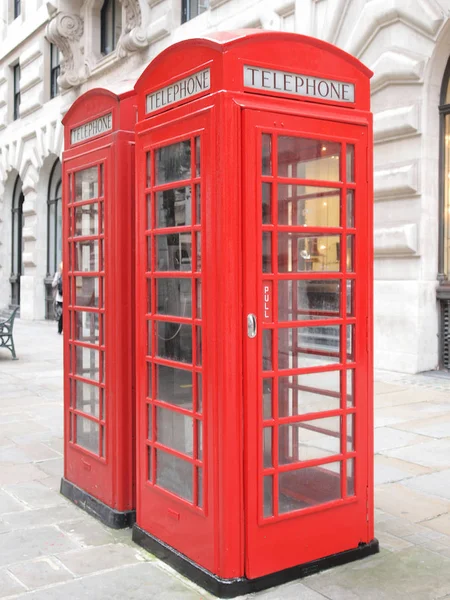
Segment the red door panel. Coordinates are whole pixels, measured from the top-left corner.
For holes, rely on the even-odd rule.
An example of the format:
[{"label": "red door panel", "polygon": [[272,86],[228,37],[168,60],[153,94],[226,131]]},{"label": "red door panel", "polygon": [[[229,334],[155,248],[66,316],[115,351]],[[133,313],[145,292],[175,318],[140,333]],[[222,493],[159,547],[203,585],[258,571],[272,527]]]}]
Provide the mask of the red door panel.
[{"label": "red door panel", "polygon": [[209,116],[204,114],[156,127],[144,123],[137,137],[138,177],[137,212],[137,317],[136,344],[137,394],[137,524],[144,530],[210,570],[214,570],[214,554],[210,497],[210,470],[209,454],[210,440],[208,399],[204,393],[208,361],[205,342],[208,324],[202,309],[207,268],[205,252],[205,212],[207,189],[205,174],[210,170]]},{"label": "red door panel", "polygon": [[245,336],[245,390],[246,534],[246,576],[253,578],[357,547],[359,543],[369,541],[366,495],[370,438],[368,424],[370,385],[367,347],[371,262],[367,191],[367,128],[342,123],[244,110],[244,317],[256,315],[256,337]]}]

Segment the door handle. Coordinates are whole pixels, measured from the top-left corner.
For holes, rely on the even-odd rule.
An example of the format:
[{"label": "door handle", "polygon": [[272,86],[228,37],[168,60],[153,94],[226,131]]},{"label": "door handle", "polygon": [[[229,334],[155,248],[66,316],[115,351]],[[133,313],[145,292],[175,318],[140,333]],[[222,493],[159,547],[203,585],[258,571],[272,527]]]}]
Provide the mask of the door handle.
[{"label": "door handle", "polygon": [[250,313],[247,316],[247,333],[249,338],[255,338],[257,334],[257,322],[256,317],[254,314]]}]

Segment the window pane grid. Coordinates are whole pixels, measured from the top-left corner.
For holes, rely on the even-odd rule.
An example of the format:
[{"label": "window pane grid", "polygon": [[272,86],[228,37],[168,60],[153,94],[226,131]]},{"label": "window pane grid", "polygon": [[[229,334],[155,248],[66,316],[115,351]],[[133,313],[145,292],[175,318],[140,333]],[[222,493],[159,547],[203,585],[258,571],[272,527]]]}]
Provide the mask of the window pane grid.
[{"label": "window pane grid", "polygon": [[[353,253],[349,263],[346,232],[355,233],[353,214],[347,213],[347,189],[353,190],[348,209],[354,211],[356,183],[346,181],[354,172],[354,148],[338,143],[329,160],[332,177],[308,177],[306,170],[299,178],[298,169],[284,165],[280,172],[278,136],[270,136],[271,153],[266,158],[273,166],[273,176],[265,175],[260,178],[271,188],[262,188],[261,205],[270,211],[270,221],[263,215],[262,231],[270,235],[264,247],[267,267],[263,269],[263,283],[268,283],[272,296],[270,301],[272,313],[267,316],[268,323],[263,323],[263,331],[273,331],[270,341],[272,367],[264,372],[264,377],[270,377],[270,413],[264,399],[264,412],[261,404],[260,428],[265,426],[267,435],[260,437],[263,448],[261,452],[260,489],[263,496],[260,513],[263,519],[285,518],[290,512],[322,505],[353,495],[354,481],[347,472],[347,465],[351,463],[353,469],[356,454],[354,444],[355,408],[347,405],[347,367],[354,367],[354,349],[348,354],[347,324],[352,325],[352,339],[354,343],[355,311],[355,287],[347,288],[346,282],[355,280]],[[309,397],[319,394],[320,401],[334,402],[334,411],[329,406],[314,408],[289,416],[279,414],[280,391],[279,382],[289,377],[322,376],[328,372],[336,374],[333,379],[339,383],[337,390],[323,391],[290,383],[289,393]],[[328,237],[336,245],[334,259],[338,266],[327,272],[322,264],[301,271],[295,254],[301,251],[294,234],[303,234],[299,240],[309,233]],[[334,356],[337,363],[328,367],[301,365],[297,359],[302,348],[297,332],[310,332],[318,342],[326,331],[330,332],[339,333],[334,351],[326,351],[302,345],[310,354]],[[324,209],[329,210],[329,199],[333,197],[333,188],[341,199],[333,208],[338,227],[328,227],[330,221],[308,224],[299,210],[304,210],[304,202],[319,201]],[[318,443],[318,457],[314,459],[295,460],[292,464],[284,464],[287,449],[295,449],[300,441],[298,433],[303,430],[314,444]],[[326,484],[323,497],[304,498],[304,485],[312,476]],[[330,253],[331,249],[318,236],[303,254],[308,261],[312,251]],[[278,264],[278,257],[291,239],[285,263]],[[294,196],[292,192],[299,185],[310,185],[301,189],[303,196]],[[291,473],[290,479],[284,478],[283,473]],[[320,151],[327,150],[323,141]],[[279,302],[285,312],[279,313]],[[292,355],[287,361],[285,351]],[[322,456],[331,451],[331,456]],[[327,423],[334,423],[331,429]]]},{"label": "window pane grid", "polygon": [[147,320],[151,325],[149,332],[153,354],[147,358],[152,384],[152,397],[146,400],[152,408],[153,437],[145,442],[151,450],[147,458],[150,477],[147,482],[177,496],[199,510],[203,510],[204,502],[202,494],[203,453],[199,456],[203,416],[199,412],[201,403],[199,380],[202,370],[200,363],[201,311],[198,282],[202,281],[196,258],[201,254],[200,224],[201,178],[192,176],[200,170],[201,156],[200,136],[191,136],[190,139],[147,151],[147,171],[145,192],[147,221],[146,239],[147,253],[146,277],[147,281]]}]

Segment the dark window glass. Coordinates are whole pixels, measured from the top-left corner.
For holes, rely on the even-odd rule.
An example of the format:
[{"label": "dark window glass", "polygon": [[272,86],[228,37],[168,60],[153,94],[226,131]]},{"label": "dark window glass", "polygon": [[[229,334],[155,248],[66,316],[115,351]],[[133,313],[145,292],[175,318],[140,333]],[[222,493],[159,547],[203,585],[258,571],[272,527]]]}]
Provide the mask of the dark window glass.
[{"label": "dark window glass", "polygon": [[60,57],[59,50],[56,45],[50,43],[50,97],[52,98],[56,97],[59,93],[58,79],[60,72]]},{"label": "dark window glass", "polygon": [[16,19],[21,13],[21,0],[14,0],[14,19]]},{"label": "dark window glass", "polygon": [[18,176],[14,187],[12,205],[12,224],[11,239],[12,243],[11,258],[11,274],[10,278],[11,288],[11,305],[20,305],[20,277],[23,273],[22,254],[22,240],[23,218],[23,208],[24,196],[22,190],[22,182]]},{"label": "dark window glass", "polygon": [[19,118],[20,102],[20,65],[18,64],[13,67],[13,119],[16,120]]},{"label": "dark window glass", "polygon": [[102,54],[106,55],[112,52],[116,47],[122,31],[122,8],[119,0],[105,0],[101,10],[101,50]]},{"label": "dark window glass", "polygon": [[209,8],[209,0],[182,0],[182,23],[194,18],[204,12]]}]

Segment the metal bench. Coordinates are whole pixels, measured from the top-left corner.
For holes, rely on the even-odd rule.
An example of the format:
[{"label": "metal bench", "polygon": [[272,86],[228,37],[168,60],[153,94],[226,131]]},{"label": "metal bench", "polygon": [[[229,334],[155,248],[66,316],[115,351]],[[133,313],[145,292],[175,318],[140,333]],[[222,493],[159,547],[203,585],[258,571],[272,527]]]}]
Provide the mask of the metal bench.
[{"label": "metal bench", "polygon": [[14,344],[13,335],[13,330],[14,320],[19,307],[16,307],[11,309],[6,308],[4,309],[0,309],[0,348],[4,347],[10,350],[12,354],[13,360],[17,360]]}]

